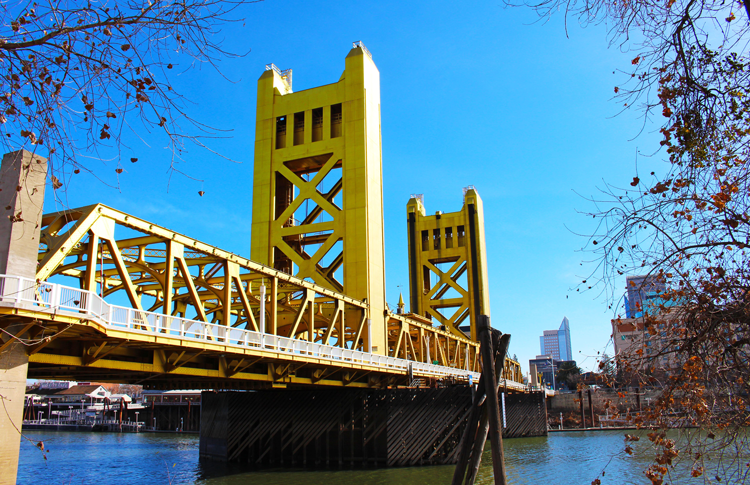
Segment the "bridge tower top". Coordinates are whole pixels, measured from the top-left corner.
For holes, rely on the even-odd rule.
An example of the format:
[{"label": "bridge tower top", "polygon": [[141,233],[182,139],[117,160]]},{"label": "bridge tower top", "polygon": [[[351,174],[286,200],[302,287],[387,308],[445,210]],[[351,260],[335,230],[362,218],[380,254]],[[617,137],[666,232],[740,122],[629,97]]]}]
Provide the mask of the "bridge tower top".
[{"label": "bridge tower top", "polygon": [[291,70],[283,71],[270,64],[258,80],[252,228],[251,259],[368,303],[369,311],[363,349],[382,354],[387,353],[384,262],[379,73],[370,54],[361,42],[356,42],[346,57],[345,69],[338,82],[297,92],[292,91]]},{"label": "bridge tower top", "polygon": [[478,315],[490,315],[487,273],[486,249],[482,200],[473,186],[464,189],[464,205],[460,211],[449,213],[438,212],[434,215],[426,216],[423,195],[413,195],[407,205],[407,221],[409,248],[410,303],[412,312],[437,321],[455,334],[461,336],[466,335],[460,327],[469,318],[471,339],[477,342],[476,320]]}]

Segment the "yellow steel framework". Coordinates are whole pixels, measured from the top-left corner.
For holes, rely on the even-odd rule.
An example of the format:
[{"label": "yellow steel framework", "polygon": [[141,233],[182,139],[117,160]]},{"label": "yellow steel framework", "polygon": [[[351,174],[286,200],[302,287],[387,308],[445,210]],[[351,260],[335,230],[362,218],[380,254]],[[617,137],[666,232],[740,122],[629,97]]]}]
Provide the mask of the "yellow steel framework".
[{"label": "yellow steel framework", "polygon": [[412,311],[436,321],[456,335],[463,336],[460,325],[469,319],[471,340],[477,341],[475,325],[476,316],[490,314],[483,209],[481,198],[472,186],[465,190],[463,207],[459,212],[447,213],[440,212],[426,217],[423,196],[412,196],[407,205],[409,254],[410,297]]},{"label": "yellow steel framework", "polygon": [[[59,281],[133,308],[136,322],[141,321],[145,331],[150,312],[304,341],[353,350],[364,350],[368,304],[217,248],[100,204],[43,216],[37,281]],[[28,377],[129,382],[162,387],[253,387],[273,385],[302,384],[364,386],[373,387],[406,383],[407,372],[354,362],[332,364],[308,355],[284,355],[257,348],[233,349],[218,337],[198,342],[165,334],[150,334],[107,328],[90,319],[68,314],[0,306],[0,313],[22,317],[28,322],[23,336],[39,342],[29,348],[31,366]],[[413,318],[387,313],[388,356],[462,369],[477,369],[476,344]],[[414,372],[415,377],[429,377],[429,373]],[[6,318],[0,326],[13,321]]]},{"label": "yellow steel framework", "polygon": [[292,92],[290,71],[280,71],[271,64],[259,80],[257,102],[251,259],[369,303],[368,330],[363,335],[366,350],[387,356],[387,317],[385,295],[380,120],[380,94],[379,73],[368,51],[361,42],[355,44],[346,57],[344,71],[338,82],[298,92]]}]

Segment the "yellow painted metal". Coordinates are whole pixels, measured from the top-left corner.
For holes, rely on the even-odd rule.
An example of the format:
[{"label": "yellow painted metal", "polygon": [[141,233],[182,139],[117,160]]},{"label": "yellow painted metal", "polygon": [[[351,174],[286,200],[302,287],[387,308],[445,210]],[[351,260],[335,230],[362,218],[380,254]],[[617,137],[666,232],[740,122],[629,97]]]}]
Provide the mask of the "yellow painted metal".
[{"label": "yellow painted metal", "polygon": [[[362,349],[367,331],[366,315],[369,304],[233,254],[120,211],[100,204],[43,216],[37,279],[53,281],[96,293],[118,304],[130,305],[134,310],[149,311],[258,331],[261,311],[265,311],[265,333],[351,349]],[[93,321],[45,311],[1,307],[0,312],[9,319],[0,319],[0,326],[19,320],[40,323],[31,333],[34,339],[43,339],[29,351],[33,357],[30,377],[148,383],[155,386],[206,386],[256,388],[272,383],[377,387],[405,383],[406,373],[352,362],[329,362],[298,355],[284,355],[254,348],[238,349],[219,344],[105,328]],[[385,347],[389,355],[421,362],[437,362],[464,369],[467,353],[471,370],[476,370],[476,344],[463,337],[434,328],[417,318],[380,312],[387,321]],[[181,363],[165,373],[153,364],[161,353]],[[420,349],[427,340],[434,348],[431,354]],[[222,361],[234,356],[227,372]],[[261,285],[265,286],[265,302],[261,302]]]},{"label": "yellow painted metal", "polygon": [[459,328],[467,319],[470,323],[470,336],[472,341],[478,341],[475,325],[477,315],[490,315],[483,209],[481,198],[472,186],[465,190],[463,207],[459,212],[439,213],[427,217],[422,196],[412,196],[407,205],[409,252],[410,299],[412,312],[434,320],[458,336],[464,336],[464,332]]},{"label": "yellow painted metal", "polygon": [[[107,296],[122,293],[133,308],[258,331],[260,285],[272,286],[274,301],[269,306],[274,309],[275,335],[319,341],[327,328],[325,322],[338,307],[352,314],[364,315],[367,304],[182,235],[100,204],[70,211],[45,215],[42,220],[41,245],[37,278],[41,280],[64,276],[77,280],[75,286]],[[353,338],[360,331],[359,320],[353,318],[342,327],[332,329],[328,336],[338,347],[353,349],[362,348],[362,341]],[[318,312],[303,312],[315,306]]]},{"label": "yellow painted metal", "polygon": [[507,381],[518,382],[523,382],[523,375],[520,363],[510,358],[506,358],[503,373],[502,378]]},{"label": "yellow painted metal", "polygon": [[[363,350],[387,355],[387,319],[385,306],[379,73],[368,51],[358,42],[346,56],[344,72],[338,82],[293,93],[290,81],[292,73],[279,71],[271,65],[258,80],[251,259],[368,303],[368,315],[362,332]],[[344,321],[358,317],[345,311]]]},{"label": "yellow painted metal", "polygon": [[[170,334],[149,334],[111,328],[94,321],[79,318],[63,313],[0,306],[0,329],[16,321],[30,322],[25,329],[29,339],[37,343],[29,347],[31,366],[28,377],[33,378],[126,382],[161,388],[210,387],[255,389],[267,387],[271,384],[365,387],[379,387],[408,384],[406,371],[397,371],[354,359],[334,362],[311,354],[303,354],[250,346],[238,347],[222,341],[199,341]],[[454,361],[457,357],[455,341],[448,335],[433,334],[432,338],[443,354]],[[407,356],[415,355],[410,338],[403,338],[404,345],[412,347]],[[417,378],[432,377],[417,370],[412,373]],[[408,319],[401,319],[400,324],[408,324]]]}]

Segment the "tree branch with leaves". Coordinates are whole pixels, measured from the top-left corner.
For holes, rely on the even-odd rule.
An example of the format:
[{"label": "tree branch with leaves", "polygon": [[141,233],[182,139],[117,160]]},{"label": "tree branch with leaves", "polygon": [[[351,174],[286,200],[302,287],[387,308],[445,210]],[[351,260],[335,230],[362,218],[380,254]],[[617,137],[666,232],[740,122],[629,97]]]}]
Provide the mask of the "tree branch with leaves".
[{"label": "tree branch with leaves", "polygon": [[[609,43],[634,54],[629,65],[619,71],[623,81],[614,87],[614,99],[623,111],[639,110],[645,127],[656,125],[661,135],[660,145],[655,147],[646,173],[636,173],[631,181],[604,185],[584,215],[599,222],[584,249],[592,255],[593,271],[583,279],[583,290],[600,287],[615,308],[623,276],[644,274],[667,285],[639,320],[645,337],[660,341],[656,352],[644,353],[642,348],[615,357],[619,371],[633,377],[636,385],[661,385],[665,393],[642,422],[668,429],[671,417],[679,414],[692,423],[711,430],[712,438],[691,442],[682,450],[659,431],[648,436],[659,451],[654,465],[647,470],[647,477],[656,485],[668,479],[670,465],[679,456],[701,454],[701,449],[742,444],[743,429],[750,424],[748,376],[750,372],[750,277],[747,254],[750,249],[750,67],[748,47],[750,40],[750,1],[724,0],[544,0],[519,2],[546,18],[560,9],[583,25],[605,23],[609,28]],[[694,476],[704,474],[704,466],[696,464]]]},{"label": "tree branch with leaves", "polygon": [[171,169],[190,145],[206,148],[204,140],[221,132],[192,117],[187,107],[187,100],[175,89],[173,81],[176,76],[203,66],[210,66],[218,70],[217,61],[236,55],[222,48],[221,28],[240,19],[234,17],[240,4],[253,2],[216,0],[142,1],[132,0],[75,2],[47,0],[22,3],[0,2],[0,131],[6,152],[23,148],[49,158],[56,189],[65,173],[92,170],[84,160],[115,154],[121,156],[126,131],[138,136],[149,133],[160,134],[172,154]]}]

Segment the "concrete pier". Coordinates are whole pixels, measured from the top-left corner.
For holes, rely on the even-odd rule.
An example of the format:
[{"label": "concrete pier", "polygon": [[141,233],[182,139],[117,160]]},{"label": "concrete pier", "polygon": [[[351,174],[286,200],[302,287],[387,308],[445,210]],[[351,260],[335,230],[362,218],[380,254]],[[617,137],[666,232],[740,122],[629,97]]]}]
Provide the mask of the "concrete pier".
[{"label": "concrete pier", "polygon": [[[0,274],[9,274],[35,279],[47,168],[47,160],[24,150],[4,154],[0,168]],[[16,336],[22,336],[27,323],[6,321],[0,339],[0,399],[3,403],[0,412],[0,485],[15,484],[20,446],[20,429],[22,423],[28,359],[25,347]]]},{"label": "concrete pier", "polygon": [[257,466],[328,467],[371,467],[455,464],[458,452],[458,446],[471,405],[471,390],[467,385],[435,389],[325,389],[203,393],[200,444],[201,459],[240,463]]},{"label": "concrete pier", "polygon": [[[471,408],[472,392],[469,386],[454,386],[436,389],[338,389],[276,390],[252,392],[203,392],[200,440],[200,459],[248,464],[259,467],[382,467],[455,464],[458,456],[460,440]],[[501,400],[504,437],[546,436],[547,432],[547,417],[543,393],[505,395]]]}]

